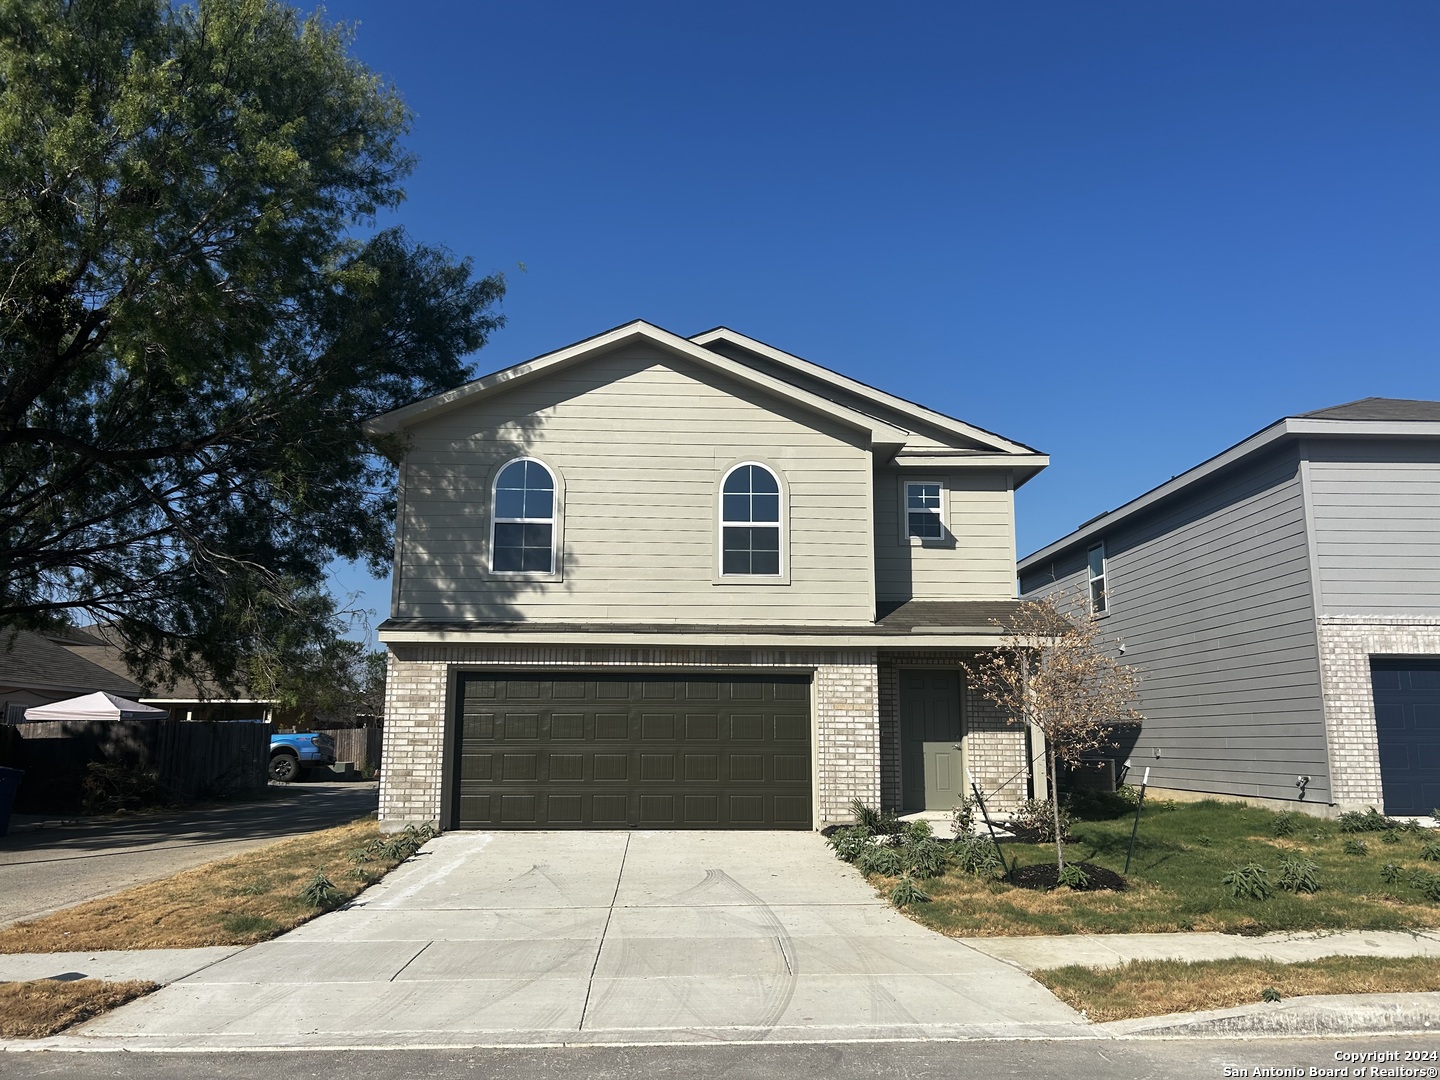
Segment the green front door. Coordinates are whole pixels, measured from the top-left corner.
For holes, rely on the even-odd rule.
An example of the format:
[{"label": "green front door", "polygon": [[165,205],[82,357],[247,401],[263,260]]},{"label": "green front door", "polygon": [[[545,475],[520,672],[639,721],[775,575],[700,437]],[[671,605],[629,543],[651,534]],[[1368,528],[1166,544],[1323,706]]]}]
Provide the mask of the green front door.
[{"label": "green front door", "polygon": [[917,669],[900,671],[900,712],[902,807],[905,811],[948,810],[958,802],[967,789],[960,745],[962,736],[959,672],[954,671]]}]

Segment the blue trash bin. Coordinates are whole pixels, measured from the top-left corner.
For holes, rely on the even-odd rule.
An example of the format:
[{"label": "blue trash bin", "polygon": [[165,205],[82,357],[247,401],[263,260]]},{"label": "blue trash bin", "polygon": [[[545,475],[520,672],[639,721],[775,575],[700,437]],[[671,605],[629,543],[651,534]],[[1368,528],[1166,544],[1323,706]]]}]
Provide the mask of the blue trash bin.
[{"label": "blue trash bin", "polygon": [[6,767],[0,767],[0,837],[7,835],[13,806],[23,774],[23,770]]}]

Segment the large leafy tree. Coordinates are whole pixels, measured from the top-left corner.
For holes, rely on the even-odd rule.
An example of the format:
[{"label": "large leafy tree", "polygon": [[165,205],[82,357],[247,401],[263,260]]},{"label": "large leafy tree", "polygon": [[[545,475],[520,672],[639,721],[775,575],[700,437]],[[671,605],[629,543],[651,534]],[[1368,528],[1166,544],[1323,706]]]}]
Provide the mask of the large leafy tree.
[{"label": "large leafy tree", "polygon": [[327,564],[337,556],[383,568],[391,550],[394,495],[391,465],[360,429],[359,420],[463,381],[465,360],[500,323],[501,277],[474,277],[470,263],[375,226],[375,214],[398,204],[412,161],[401,145],[409,117],[396,92],[348,54],[348,32],[271,0],[0,0],[0,628],[96,618],[118,627],[139,670],[151,675],[210,673],[225,682],[256,656],[333,629],[333,607],[316,600]]}]

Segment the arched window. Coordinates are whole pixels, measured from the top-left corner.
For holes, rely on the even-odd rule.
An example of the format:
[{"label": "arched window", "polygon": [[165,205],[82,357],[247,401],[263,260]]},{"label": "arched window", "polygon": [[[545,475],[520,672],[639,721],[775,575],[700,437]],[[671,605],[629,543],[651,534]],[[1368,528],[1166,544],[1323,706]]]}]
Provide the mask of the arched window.
[{"label": "arched window", "polygon": [[781,487],[774,473],[763,464],[745,463],[733,467],[723,478],[721,500],[721,575],[776,576],[781,575]]},{"label": "arched window", "polygon": [[554,574],[556,569],[555,537],[556,513],[556,482],[549,469],[539,461],[526,458],[510,462],[501,469],[495,480],[492,503],[491,548],[491,572],[507,574]]}]

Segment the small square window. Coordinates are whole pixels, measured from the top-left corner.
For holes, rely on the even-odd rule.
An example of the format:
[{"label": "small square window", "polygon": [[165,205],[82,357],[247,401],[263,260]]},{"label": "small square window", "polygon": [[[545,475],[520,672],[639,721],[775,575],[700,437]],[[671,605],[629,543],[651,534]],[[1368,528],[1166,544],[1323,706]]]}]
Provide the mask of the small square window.
[{"label": "small square window", "polygon": [[945,535],[943,515],[943,487],[939,482],[925,481],[905,482],[905,536],[910,539],[931,540],[943,539]]}]

